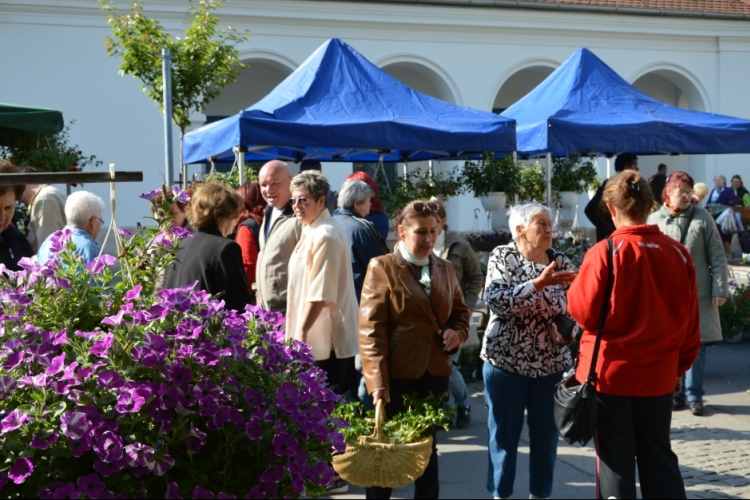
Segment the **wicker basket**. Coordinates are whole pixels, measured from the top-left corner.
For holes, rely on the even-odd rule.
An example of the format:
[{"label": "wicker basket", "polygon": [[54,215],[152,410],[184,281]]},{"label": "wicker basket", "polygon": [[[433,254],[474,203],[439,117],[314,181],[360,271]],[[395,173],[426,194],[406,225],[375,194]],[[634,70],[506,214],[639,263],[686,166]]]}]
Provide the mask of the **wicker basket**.
[{"label": "wicker basket", "polygon": [[333,456],[333,467],[343,480],[355,485],[366,487],[377,486],[390,488],[404,486],[413,482],[424,473],[432,452],[432,436],[415,443],[399,444],[395,439],[386,437],[382,431],[385,415],[383,400],[379,400],[376,407],[373,436],[359,436],[357,443],[348,443],[344,453]]}]

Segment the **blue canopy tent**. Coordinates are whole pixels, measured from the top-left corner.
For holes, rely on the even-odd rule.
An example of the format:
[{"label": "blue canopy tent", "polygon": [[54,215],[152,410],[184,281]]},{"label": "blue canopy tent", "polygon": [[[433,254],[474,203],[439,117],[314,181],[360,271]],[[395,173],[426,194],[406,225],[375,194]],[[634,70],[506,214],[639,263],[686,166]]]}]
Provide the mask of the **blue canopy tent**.
[{"label": "blue canopy tent", "polygon": [[601,154],[609,156],[624,152],[631,152],[639,155],[664,154],[699,154],[750,153],[750,121],[727,116],[682,109],[667,105],[642,93],[622,78],[588,49],[582,47],[530,93],[503,112],[501,116],[516,119],[517,151],[522,158],[548,154],[548,200],[550,193],[550,156]]},{"label": "blue canopy tent", "polygon": [[266,160],[274,158],[295,161],[314,159],[322,161],[414,161],[438,158],[457,158],[486,151],[509,152],[516,148],[515,121],[495,114],[451,104],[422,94],[408,87],[375,66],[349,45],[335,38],[324,43],[295,71],[262,100],[235,115],[202,127],[185,135],[183,149],[184,163],[198,163],[231,158],[234,148],[239,146],[245,151],[244,160]]}]

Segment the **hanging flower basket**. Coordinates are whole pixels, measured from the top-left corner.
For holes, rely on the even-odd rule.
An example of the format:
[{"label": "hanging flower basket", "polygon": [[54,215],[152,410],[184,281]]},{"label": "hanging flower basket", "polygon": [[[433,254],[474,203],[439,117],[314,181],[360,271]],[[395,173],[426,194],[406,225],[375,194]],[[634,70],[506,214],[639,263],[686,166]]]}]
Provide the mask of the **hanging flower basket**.
[{"label": "hanging flower basket", "polygon": [[506,193],[502,192],[491,192],[484,196],[479,197],[481,203],[483,207],[486,211],[499,211],[504,209],[506,202]]}]

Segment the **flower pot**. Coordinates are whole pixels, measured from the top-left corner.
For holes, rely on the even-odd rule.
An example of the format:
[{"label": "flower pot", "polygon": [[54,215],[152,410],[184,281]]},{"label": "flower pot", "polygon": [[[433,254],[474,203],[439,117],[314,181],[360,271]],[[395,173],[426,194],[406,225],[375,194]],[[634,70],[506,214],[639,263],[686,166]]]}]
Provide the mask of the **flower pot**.
[{"label": "flower pot", "polygon": [[496,211],[503,210],[505,206],[506,202],[506,194],[503,192],[495,192],[493,193],[489,193],[485,196],[480,196],[479,198],[482,205],[486,211]]},{"label": "flower pot", "polygon": [[724,341],[728,343],[738,343],[742,341],[743,339],[743,334],[742,334],[737,333],[739,334],[737,334],[730,338],[724,337]]},{"label": "flower pot", "polygon": [[563,207],[573,207],[577,204],[578,200],[578,194],[573,191],[563,191],[559,193],[560,201],[560,205]]}]

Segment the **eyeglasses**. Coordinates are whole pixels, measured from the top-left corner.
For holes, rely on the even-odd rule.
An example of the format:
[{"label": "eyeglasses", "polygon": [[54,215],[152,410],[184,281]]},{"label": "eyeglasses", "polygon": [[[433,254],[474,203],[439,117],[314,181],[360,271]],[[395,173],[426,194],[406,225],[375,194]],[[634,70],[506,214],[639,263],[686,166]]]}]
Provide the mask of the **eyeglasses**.
[{"label": "eyeglasses", "polygon": [[428,202],[418,201],[414,202],[413,206],[416,211],[423,214],[426,212],[431,212],[437,214],[439,210],[438,204],[434,202]]},{"label": "eyeglasses", "polygon": [[687,191],[683,191],[681,190],[676,193],[679,196],[683,196],[692,197],[695,193],[695,191],[693,190]]},{"label": "eyeglasses", "polygon": [[291,198],[290,201],[291,205],[293,206],[297,204],[303,206],[308,204],[310,200],[308,198],[304,197],[300,197],[298,198]]},{"label": "eyeglasses", "polygon": [[96,217],[95,218],[99,220],[102,225],[106,224],[105,223],[105,221],[99,217],[94,216]]}]

